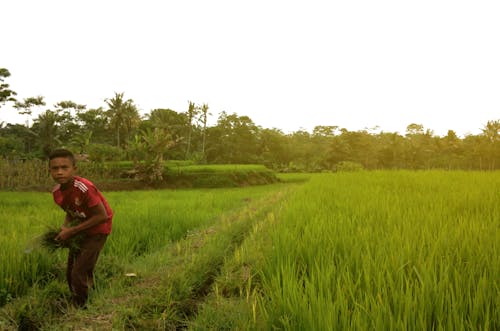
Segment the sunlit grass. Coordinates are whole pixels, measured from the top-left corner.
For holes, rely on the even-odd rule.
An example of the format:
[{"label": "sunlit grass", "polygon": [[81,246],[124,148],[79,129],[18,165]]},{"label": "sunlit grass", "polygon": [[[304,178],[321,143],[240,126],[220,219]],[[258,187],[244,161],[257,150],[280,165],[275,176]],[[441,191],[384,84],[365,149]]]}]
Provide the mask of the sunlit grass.
[{"label": "sunlit grass", "polygon": [[[240,189],[109,192],[105,194],[116,213],[113,231],[98,264],[98,285],[92,307],[86,312],[64,315],[64,326],[75,325],[74,317],[84,325],[90,320],[118,328],[161,329],[166,326],[191,325],[195,329],[332,330],[500,330],[500,288],[500,176],[500,172],[392,171],[303,175],[287,174],[280,179],[289,183]],[[18,247],[6,235],[15,233],[21,251],[32,236],[45,228],[43,224],[62,223],[62,212],[52,204],[50,194],[0,193],[1,217],[14,216],[17,224],[0,230],[2,242],[7,247]],[[35,258],[19,263],[15,254],[9,260],[0,252],[1,263],[23,270],[9,279],[28,279],[53,272],[53,264],[64,266],[65,255],[51,255],[35,249]],[[137,282],[123,277],[127,271],[139,274]],[[109,315],[88,319],[93,314],[101,314],[105,310]],[[279,191],[279,198],[271,199],[269,193]],[[30,221],[36,213],[42,222]],[[183,320],[183,312],[191,312]]]},{"label": "sunlit grass", "polygon": [[[108,276],[123,270],[123,266],[136,257],[144,255],[181,238],[191,230],[207,226],[214,222],[221,213],[240,207],[272,190],[271,186],[261,186],[242,189],[186,190],[133,191],[107,192],[105,194],[115,214],[113,222],[113,231],[108,240],[98,264],[98,277]],[[64,213],[54,204],[50,193],[19,192],[0,192],[0,216],[2,223],[0,230],[0,266],[0,305],[13,297],[24,294],[32,284],[50,280],[64,268],[66,250],[50,253],[39,246],[38,237],[47,231],[49,227],[53,228],[61,225],[64,219]]]},{"label": "sunlit grass", "polygon": [[268,324],[278,328],[300,330],[354,329],[407,330],[452,329],[494,329],[499,327],[500,223],[500,173],[432,172],[366,172],[362,173],[343,173],[313,177],[290,201],[281,221],[271,234],[274,245],[263,271],[264,297],[261,308],[268,317]]}]

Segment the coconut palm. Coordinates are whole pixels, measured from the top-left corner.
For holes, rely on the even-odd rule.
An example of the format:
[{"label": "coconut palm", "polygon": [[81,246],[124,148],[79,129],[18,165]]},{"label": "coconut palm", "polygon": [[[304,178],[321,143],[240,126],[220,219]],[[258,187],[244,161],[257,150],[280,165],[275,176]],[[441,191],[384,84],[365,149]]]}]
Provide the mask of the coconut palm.
[{"label": "coconut palm", "polygon": [[116,142],[118,147],[121,147],[122,143],[122,132],[127,137],[135,129],[140,125],[140,116],[137,108],[132,99],[124,100],[124,93],[116,93],[113,98],[105,100],[109,110],[106,113],[110,120],[110,127],[116,132]]},{"label": "coconut palm", "polygon": [[193,128],[193,121],[198,113],[198,109],[197,108],[193,102],[189,101],[188,104],[188,109],[187,113],[188,121],[188,133],[187,142],[186,153],[185,158],[187,159],[188,158],[190,153]]},{"label": "coconut palm", "polygon": [[48,156],[51,151],[59,145],[61,144],[58,135],[58,117],[56,113],[50,110],[48,110],[38,116],[38,118],[34,120],[33,130],[38,137],[38,141],[41,146],[42,151],[45,156]]}]

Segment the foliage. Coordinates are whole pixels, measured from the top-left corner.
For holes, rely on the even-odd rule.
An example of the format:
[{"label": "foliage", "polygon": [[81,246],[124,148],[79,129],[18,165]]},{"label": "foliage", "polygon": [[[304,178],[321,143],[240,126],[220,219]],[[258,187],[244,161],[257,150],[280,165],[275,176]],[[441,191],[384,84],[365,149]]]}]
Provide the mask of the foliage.
[{"label": "foliage", "polygon": [[[142,189],[154,187],[161,188],[169,187],[173,188],[192,187],[231,187],[266,184],[277,182],[277,177],[273,171],[261,165],[192,165],[192,161],[163,161],[163,167],[158,169],[162,176],[161,181],[158,177],[154,182],[147,181],[147,177],[139,177],[145,181],[136,180],[138,175],[149,175],[141,172],[148,168],[148,163],[142,161],[135,163],[129,161],[111,162],[92,161],[96,154],[90,154],[91,161],[77,161],[78,174],[84,177],[92,179],[100,187],[109,190],[132,189]],[[3,175],[0,179],[0,190],[25,190],[49,191],[54,185],[52,178],[47,173],[47,161],[36,159],[31,160],[5,159],[0,158],[0,170]]]},{"label": "foliage", "polygon": [[[404,133],[392,132],[376,132],[376,128],[352,131],[333,125],[318,125],[310,132],[302,129],[291,133],[285,133],[278,129],[261,128],[247,116],[223,111],[219,113],[216,124],[209,126],[209,104],[200,104],[189,101],[186,111],[180,112],[166,108],[153,109],[142,118],[133,100],[125,98],[124,93],[116,93],[105,101],[105,109],[101,107],[89,109],[85,106],[69,100],[61,101],[42,112],[32,110],[45,105],[44,96],[30,97],[15,102],[14,106],[21,113],[27,116],[26,125],[0,123],[0,156],[7,157],[17,156],[21,158],[46,157],[50,150],[56,147],[65,146],[81,153],[88,153],[96,145],[115,146],[122,153],[98,153],[97,160],[127,160],[144,161],[151,152],[137,148],[146,148],[142,141],[145,131],[150,137],[167,131],[175,145],[169,147],[165,159],[189,160],[202,164],[229,164],[259,163],[278,171],[322,172],[334,170],[339,162],[352,162],[360,164],[366,169],[444,169],[489,170],[500,169],[500,119],[487,121],[480,134],[459,137],[452,129],[443,137],[435,135],[433,131],[422,124],[410,123]],[[161,162],[157,161],[147,172],[152,174],[152,181],[160,176]],[[6,78],[11,74],[3,68],[0,77]]]},{"label": "foliage", "polygon": [[124,154],[123,150],[117,147],[105,144],[90,144],[87,149],[91,159],[97,162],[114,161],[121,160]]},{"label": "foliage", "polygon": [[11,75],[7,68],[0,68],[0,105],[2,105],[6,102],[14,102],[16,101],[15,97],[17,94],[16,92],[10,89],[10,85],[5,83],[4,82],[5,78],[7,78]]},{"label": "foliage", "polygon": [[46,104],[43,96],[38,96],[36,97],[29,97],[22,100],[24,101],[16,101],[14,105],[14,109],[15,107],[21,115],[31,115],[32,113],[32,108],[34,107],[38,107],[45,106]]},{"label": "foliage", "polygon": [[364,168],[362,164],[356,162],[346,161],[342,161],[340,162],[339,162],[335,165],[334,170],[337,172],[350,172],[363,170]]},{"label": "foliage", "polygon": [[113,98],[105,100],[108,107],[106,114],[110,120],[109,119],[109,124],[116,134],[116,146],[121,147],[127,140],[133,131],[133,130],[137,128],[140,122],[140,118],[137,107],[134,103],[132,99],[124,100],[124,93],[116,93]]},{"label": "foliage", "polygon": [[134,149],[138,152],[143,152],[145,156],[145,163],[138,163],[136,167],[137,168],[142,179],[149,183],[155,183],[163,181],[164,163],[165,155],[169,149],[173,147],[177,142],[173,140],[171,135],[165,129],[155,128],[152,130],[146,130],[141,132],[141,136],[137,137]]}]

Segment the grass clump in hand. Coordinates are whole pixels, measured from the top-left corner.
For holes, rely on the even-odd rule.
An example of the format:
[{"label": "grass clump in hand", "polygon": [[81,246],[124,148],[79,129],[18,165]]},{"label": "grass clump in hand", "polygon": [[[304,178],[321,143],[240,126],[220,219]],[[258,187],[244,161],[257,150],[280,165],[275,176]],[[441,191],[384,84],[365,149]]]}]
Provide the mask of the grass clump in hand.
[{"label": "grass clump in hand", "polygon": [[[40,238],[40,242],[41,246],[47,249],[52,252],[56,251],[58,249],[64,248],[68,248],[73,251],[79,250],[82,241],[85,235],[84,233],[80,233],[64,241],[56,240],[56,238],[60,231],[60,229],[55,227],[50,227]],[[71,222],[69,226],[74,226],[80,222],[77,220]]]}]

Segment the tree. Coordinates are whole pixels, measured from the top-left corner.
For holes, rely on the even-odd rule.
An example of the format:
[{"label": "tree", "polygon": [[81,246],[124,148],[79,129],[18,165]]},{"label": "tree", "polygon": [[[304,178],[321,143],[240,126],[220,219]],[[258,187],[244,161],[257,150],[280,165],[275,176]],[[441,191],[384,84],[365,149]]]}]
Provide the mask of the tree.
[{"label": "tree", "polygon": [[313,130],[313,136],[318,137],[333,137],[339,128],[338,126],[315,126]]},{"label": "tree", "polygon": [[390,169],[394,168],[398,169],[405,168],[406,165],[404,156],[405,152],[406,142],[404,137],[397,133],[388,133],[382,132],[377,135],[378,146],[379,145],[377,158],[379,163],[382,168]]},{"label": "tree", "polygon": [[488,168],[492,170],[496,168],[496,167],[500,165],[500,119],[495,121],[488,121],[484,128],[482,130],[482,136],[484,136],[487,142],[486,147],[486,160],[488,163]]},{"label": "tree", "polygon": [[15,102],[16,100],[14,96],[18,94],[14,91],[9,89],[9,84],[4,83],[5,78],[7,78],[11,76],[10,72],[5,68],[0,68],[0,106],[6,103],[7,102]]},{"label": "tree", "polygon": [[263,164],[270,168],[278,170],[286,170],[291,160],[290,148],[288,139],[282,131],[278,129],[261,129],[258,136],[258,140],[260,160]]},{"label": "tree", "polygon": [[80,123],[80,127],[81,131],[86,132],[92,132],[92,141],[95,143],[107,143],[111,144],[113,140],[109,138],[109,133],[107,128],[109,127],[109,119],[106,115],[106,113],[101,106],[100,108],[90,109],[86,111],[76,112],[76,120]]},{"label": "tree", "polygon": [[487,123],[482,130],[484,136],[492,143],[500,141],[500,120],[495,120],[497,121],[488,121]]},{"label": "tree", "polygon": [[433,131],[428,129],[424,131],[424,126],[420,124],[411,124],[407,126],[406,138],[408,142],[407,155],[407,161],[409,166],[414,169],[430,168],[433,163],[433,158],[436,154],[435,153],[437,147],[433,138]]},{"label": "tree", "polygon": [[291,163],[289,166],[291,171],[309,171],[316,167],[316,161],[314,157],[317,152],[310,133],[304,130],[299,130],[294,132],[288,136],[289,143],[291,147],[290,150],[291,159],[292,159]]},{"label": "tree", "polygon": [[208,104],[204,104],[200,107],[200,111],[201,117],[200,119],[203,126],[202,137],[202,152],[201,150],[203,160],[206,161],[205,149],[206,141],[207,120],[209,114],[208,112],[209,108]]},{"label": "tree", "polygon": [[239,116],[235,113],[229,115],[223,111],[220,115],[216,126],[207,131],[207,161],[219,163],[252,163],[258,161],[258,135],[259,129],[248,116]]},{"label": "tree", "polygon": [[31,97],[25,98],[22,102],[16,101],[13,108],[17,109],[18,113],[22,115],[27,115],[26,127],[29,127],[29,119],[32,115],[33,110],[31,109],[34,107],[38,107],[45,106],[46,104],[43,96],[39,96],[35,97]]},{"label": "tree", "polygon": [[167,130],[172,137],[177,142],[170,151],[170,158],[181,159],[185,158],[186,153],[185,142],[185,137],[188,131],[187,118],[186,113],[179,113],[170,109],[153,109],[149,115],[147,115],[148,119],[141,124],[141,130],[145,130],[149,129],[158,128]]},{"label": "tree", "polygon": [[47,157],[53,149],[62,144],[58,136],[58,118],[57,113],[48,109],[46,112],[39,115],[37,119],[35,119],[34,124],[32,129],[36,134],[38,138],[38,143],[44,156]]},{"label": "tree", "polygon": [[84,132],[80,132],[81,129],[78,123],[76,115],[82,112],[86,109],[85,105],[76,104],[75,102],[71,101],[62,101],[54,105],[57,117],[57,121],[59,126],[59,136],[62,141],[71,141],[76,136],[84,134]]},{"label": "tree", "polygon": [[441,168],[454,169],[458,169],[461,167],[462,157],[462,142],[453,130],[448,130],[447,135],[439,139],[438,143],[439,147],[439,151],[437,159],[437,165]]},{"label": "tree", "polygon": [[187,125],[187,118],[185,113],[179,113],[173,110],[169,109],[153,109],[147,117],[151,127],[156,128],[167,129],[172,135],[175,139],[182,137],[186,131]]},{"label": "tree", "polygon": [[165,155],[169,149],[173,147],[176,143],[176,142],[168,132],[166,129],[154,128],[153,130],[149,129],[141,132],[140,136],[136,136],[134,142],[134,147],[145,153],[145,165],[137,167],[141,177],[150,183],[157,183],[163,180],[164,164]]},{"label": "tree", "polygon": [[18,142],[17,146],[22,146],[19,148],[12,154],[23,157],[31,157],[32,148],[36,144],[37,140],[37,135],[29,128],[23,125],[19,124],[12,124],[8,123],[6,127],[1,130],[1,136],[8,138],[12,141],[14,140]]},{"label": "tree", "polygon": [[106,113],[109,118],[109,123],[115,132],[116,136],[116,147],[122,147],[122,136],[128,137],[132,131],[134,129],[138,127],[140,121],[140,117],[137,108],[131,99],[124,101],[124,93],[116,93],[113,98],[105,100],[109,110]]},{"label": "tree", "polygon": [[79,152],[79,154],[85,154],[87,151],[87,149],[90,144],[93,132],[91,131],[79,131],[73,135],[71,140],[71,144],[77,147]]},{"label": "tree", "polygon": [[312,161],[311,167],[318,170],[325,169],[332,169],[333,167],[329,159],[329,153],[330,145],[334,139],[335,135],[338,130],[338,126],[315,126],[311,138],[311,143],[314,147],[315,152],[311,161]]},{"label": "tree", "polygon": [[193,128],[193,121],[197,114],[198,114],[198,110],[194,103],[190,101],[188,103],[187,117],[188,121],[188,128],[187,145],[186,150],[185,159],[188,159],[189,156],[191,151],[191,143]]}]

